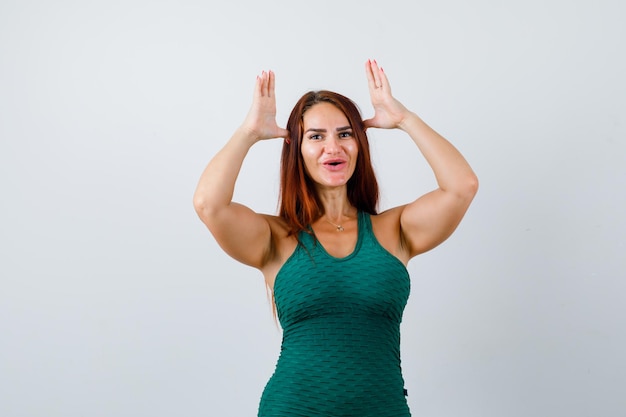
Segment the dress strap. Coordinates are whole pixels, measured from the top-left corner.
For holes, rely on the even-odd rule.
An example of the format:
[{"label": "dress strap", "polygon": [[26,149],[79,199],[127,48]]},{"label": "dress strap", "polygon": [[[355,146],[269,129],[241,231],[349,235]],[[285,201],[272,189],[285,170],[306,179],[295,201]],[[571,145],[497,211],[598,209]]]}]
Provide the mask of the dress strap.
[{"label": "dress strap", "polygon": [[372,232],[371,219],[369,213],[362,211],[358,211],[358,222],[359,238],[362,239],[366,234],[370,234]]}]

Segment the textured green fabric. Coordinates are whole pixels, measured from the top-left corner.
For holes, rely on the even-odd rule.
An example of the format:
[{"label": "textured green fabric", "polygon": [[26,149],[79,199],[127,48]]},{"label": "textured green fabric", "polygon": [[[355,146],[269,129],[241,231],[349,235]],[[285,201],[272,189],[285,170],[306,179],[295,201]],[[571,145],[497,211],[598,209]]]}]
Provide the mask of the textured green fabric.
[{"label": "textured green fabric", "polygon": [[333,258],[310,234],[302,232],[299,236],[301,242],[279,272],[275,281],[274,292],[278,315],[283,331],[281,351],[275,371],[266,386],[260,402],[258,417],[279,417],[348,416],[405,417],[410,415],[404,392],[404,384],[400,364],[400,324],[410,289],[409,275],[404,265],[380,245],[372,232],[370,216],[365,213],[358,213],[358,240],[354,252],[345,258]]}]

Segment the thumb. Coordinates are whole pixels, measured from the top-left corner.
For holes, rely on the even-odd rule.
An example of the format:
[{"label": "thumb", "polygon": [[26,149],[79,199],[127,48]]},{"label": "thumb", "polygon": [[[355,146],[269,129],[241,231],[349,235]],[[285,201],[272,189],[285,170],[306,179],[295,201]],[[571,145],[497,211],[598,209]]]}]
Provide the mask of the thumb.
[{"label": "thumb", "polygon": [[284,138],[288,138],[289,136],[289,131],[283,128],[278,128],[277,133],[277,137]]},{"label": "thumb", "polygon": [[376,127],[375,120],[375,118],[370,118],[362,121],[365,129],[367,129],[371,127]]}]

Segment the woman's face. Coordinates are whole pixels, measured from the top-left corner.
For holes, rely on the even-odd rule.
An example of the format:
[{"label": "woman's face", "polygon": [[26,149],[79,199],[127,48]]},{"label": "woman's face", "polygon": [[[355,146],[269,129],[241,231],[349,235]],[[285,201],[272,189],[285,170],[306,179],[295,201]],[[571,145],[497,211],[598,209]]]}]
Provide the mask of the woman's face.
[{"label": "woman's face", "polygon": [[345,185],[354,172],[358,154],[358,146],[349,122],[344,113],[332,104],[323,102],[314,105],[304,113],[303,120],[304,132],[301,147],[301,151],[307,173],[320,188],[331,188]]}]

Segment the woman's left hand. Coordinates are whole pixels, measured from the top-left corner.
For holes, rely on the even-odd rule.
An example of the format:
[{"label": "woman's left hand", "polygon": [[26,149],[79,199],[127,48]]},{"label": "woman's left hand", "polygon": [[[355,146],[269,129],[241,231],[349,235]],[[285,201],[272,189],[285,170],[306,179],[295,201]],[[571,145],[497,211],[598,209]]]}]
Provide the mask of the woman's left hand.
[{"label": "woman's left hand", "polygon": [[386,75],[381,67],[379,67],[376,61],[368,60],[365,65],[366,73],[372,105],[374,109],[374,116],[364,121],[365,128],[379,128],[388,129],[399,128],[405,119],[410,113],[408,109],[392,96],[390,85]]}]

